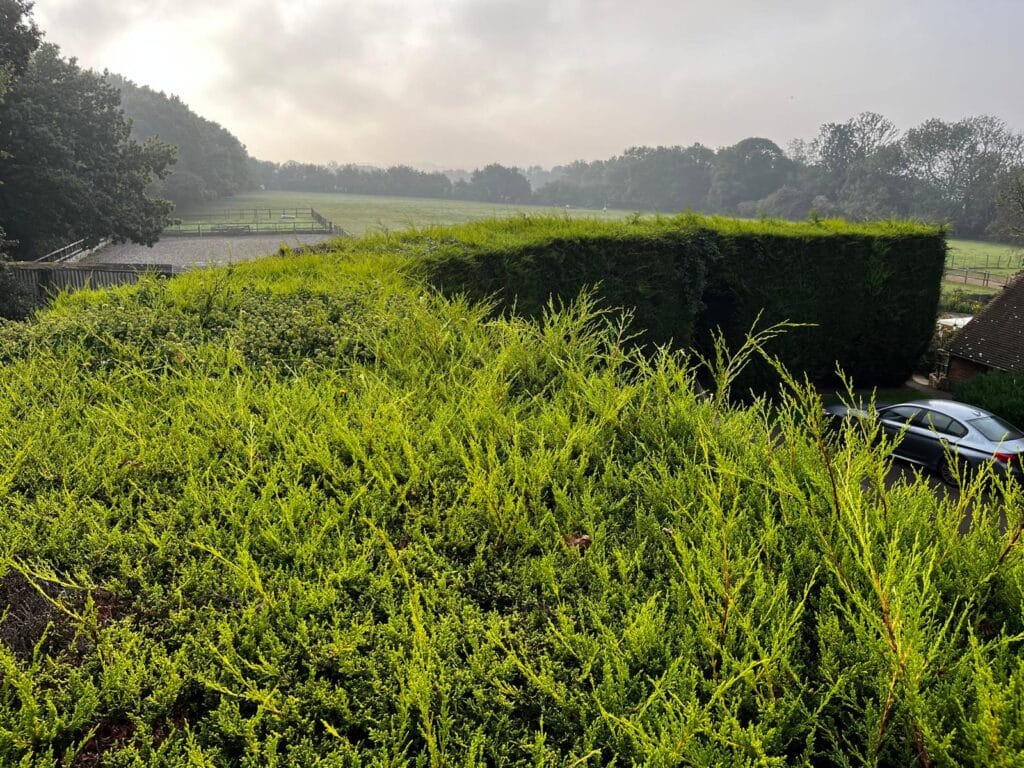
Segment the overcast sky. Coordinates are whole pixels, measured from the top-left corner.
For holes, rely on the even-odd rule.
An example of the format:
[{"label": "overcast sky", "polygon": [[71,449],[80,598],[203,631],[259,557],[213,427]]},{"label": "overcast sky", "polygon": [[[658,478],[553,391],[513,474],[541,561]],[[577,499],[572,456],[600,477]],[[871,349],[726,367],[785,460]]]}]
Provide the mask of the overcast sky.
[{"label": "overcast sky", "polygon": [[811,138],[823,122],[840,121],[865,110],[879,111],[904,129],[933,116],[951,119],[982,113],[1003,117],[1013,128],[1024,129],[1023,0],[574,0],[142,0],[37,0],[34,16],[48,38],[86,66],[118,72],[141,84],[179,95],[194,111],[227,127],[260,159],[473,168],[491,162],[524,166],[609,157],[632,145],[727,145],[749,136],[765,136],[784,146],[794,137]]}]

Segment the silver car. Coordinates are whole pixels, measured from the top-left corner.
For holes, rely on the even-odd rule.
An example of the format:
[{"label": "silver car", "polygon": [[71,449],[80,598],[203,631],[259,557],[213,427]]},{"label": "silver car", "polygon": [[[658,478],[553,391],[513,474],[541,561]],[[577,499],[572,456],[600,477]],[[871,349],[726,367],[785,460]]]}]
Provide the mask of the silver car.
[{"label": "silver car", "polygon": [[[924,400],[890,405],[877,405],[875,414],[884,433],[896,443],[893,456],[935,470],[947,484],[957,484],[957,471],[953,462],[970,471],[989,464],[996,475],[1024,481],[1024,432],[995,415],[981,408],[950,400]],[[839,405],[825,407],[826,414],[838,421],[854,418],[869,418],[869,411]]]}]

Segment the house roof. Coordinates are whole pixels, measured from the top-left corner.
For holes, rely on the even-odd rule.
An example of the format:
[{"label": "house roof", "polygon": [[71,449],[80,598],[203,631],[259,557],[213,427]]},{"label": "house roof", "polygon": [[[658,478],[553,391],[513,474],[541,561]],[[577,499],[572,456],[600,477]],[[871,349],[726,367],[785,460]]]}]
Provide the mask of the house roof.
[{"label": "house roof", "polygon": [[1024,273],[1018,273],[995,298],[974,317],[949,343],[948,350],[951,355],[963,358],[979,364],[1007,371],[1024,372]]}]

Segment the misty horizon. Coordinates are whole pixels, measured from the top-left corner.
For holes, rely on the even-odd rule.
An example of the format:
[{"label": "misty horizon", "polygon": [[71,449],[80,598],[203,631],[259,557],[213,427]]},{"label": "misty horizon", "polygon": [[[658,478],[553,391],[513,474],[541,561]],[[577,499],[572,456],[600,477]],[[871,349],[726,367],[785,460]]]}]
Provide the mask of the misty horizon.
[{"label": "misty horizon", "polygon": [[177,95],[194,110],[235,133],[253,156],[263,160],[469,169],[489,164],[551,167],[571,161],[607,158],[633,146],[729,146],[748,136],[762,136],[780,144],[812,137],[820,125],[871,110],[886,115],[903,130],[933,116],[952,121],[968,115],[992,114],[1014,127],[1024,125],[1016,80],[1024,56],[1013,38],[1024,22],[1024,7],[999,0],[965,7],[950,0],[906,2],[895,8],[878,0],[827,5],[800,0],[782,11],[744,0],[724,6],[702,1],[685,5],[649,0],[624,7],[606,0],[585,3],[544,0],[417,0],[410,3],[243,0],[211,6],[192,0],[171,4],[124,0],[112,3],[51,0],[36,5],[35,18],[49,40],[86,67],[117,72],[141,85]]}]

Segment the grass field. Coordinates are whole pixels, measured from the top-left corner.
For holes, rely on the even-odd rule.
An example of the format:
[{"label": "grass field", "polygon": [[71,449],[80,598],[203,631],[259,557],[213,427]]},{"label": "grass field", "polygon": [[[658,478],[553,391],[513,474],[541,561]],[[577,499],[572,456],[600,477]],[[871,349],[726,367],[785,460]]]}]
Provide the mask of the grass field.
[{"label": "grass field", "polygon": [[[201,209],[179,211],[176,215],[187,221],[190,215],[200,214],[205,215],[250,209],[280,209],[312,207],[349,233],[357,235],[384,230],[392,231],[428,225],[448,225],[489,218],[511,216],[523,213],[536,214],[565,213],[566,209],[547,206],[515,205],[423,198],[276,191],[245,194],[213,202]],[[1024,267],[1024,250],[1013,245],[955,238],[950,240],[948,266],[987,269],[994,274],[1012,274]],[[568,209],[569,215],[607,219],[620,219],[634,212],[625,210]]]},{"label": "grass field", "polygon": [[962,282],[951,280],[943,280],[942,287],[943,294],[949,294],[955,291],[960,291],[966,294],[982,296],[993,296],[1001,291],[1001,286],[996,286],[966,285]]},{"label": "grass field", "polygon": [[[996,279],[1011,276],[1024,267],[1024,249],[1009,244],[959,239],[950,239],[947,260],[947,267],[958,269],[964,268],[987,271]],[[942,284],[943,296],[950,296],[955,290],[974,296],[993,296],[1001,290],[1001,285],[988,285],[966,284],[954,275],[950,275]]]},{"label": "grass field", "polygon": [[[201,209],[179,211],[176,215],[188,222],[190,216],[222,213],[226,216],[249,209],[281,209],[311,207],[352,235],[399,230],[430,225],[449,225],[490,218],[499,218],[523,214],[567,213],[572,216],[605,219],[622,219],[634,212],[623,210],[568,209],[526,205],[508,205],[424,198],[373,196],[325,193],[286,192],[275,191],[244,194],[211,203]],[[1006,276],[1017,272],[1024,257],[1024,251],[1012,245],[951,238],[947,264],[951,267],[967,267],[973,269],[986,269],[994,276]],[[966,285],[955,280],[943,281],[943,293],[948,295],[957,290],[973,295],[992,296],[1001,289],[995,286]]]},{"label": "grass field", "polygon": [[1007,244],[972,240],[950,239],[947,263],[948,267],[979,269],[989,270],[993,275],[1011,275],[1024,268],[1024,248]]},{"label": "grass field", "polygon": [[311,207],[350,234],[361,235],[374,232],[393,231],[429,225],[449,225],[490,218],[503,218],[520,214],[546,214],[567,212],[571,215],[607,219],[621,219],[632,212],[620,210],[563,209],[546,206],[512,205],[436,199],[297,192],[261,192],[241,195],[210,203],[201,209],[179,211],[176,215],[188,222],[190,215],[200,214],[205,215],[249,209],[281,209]]}]

